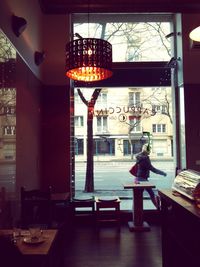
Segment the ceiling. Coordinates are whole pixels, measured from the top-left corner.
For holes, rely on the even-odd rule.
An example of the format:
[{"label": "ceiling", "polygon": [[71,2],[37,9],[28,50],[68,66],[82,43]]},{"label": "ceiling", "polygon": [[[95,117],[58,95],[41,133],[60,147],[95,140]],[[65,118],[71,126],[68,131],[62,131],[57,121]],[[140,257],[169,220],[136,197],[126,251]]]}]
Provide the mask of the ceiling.
[{"label": "ceiling", "polygon": [[200,13],[200,0],[192,0],[188,1],[184,0],[38,0],[41,8],[42,12],[46,14],[57,14],[76,13],[74,12],[81,13],[88,12],[88,8],[90,12],[169,12],[192,13]]}]

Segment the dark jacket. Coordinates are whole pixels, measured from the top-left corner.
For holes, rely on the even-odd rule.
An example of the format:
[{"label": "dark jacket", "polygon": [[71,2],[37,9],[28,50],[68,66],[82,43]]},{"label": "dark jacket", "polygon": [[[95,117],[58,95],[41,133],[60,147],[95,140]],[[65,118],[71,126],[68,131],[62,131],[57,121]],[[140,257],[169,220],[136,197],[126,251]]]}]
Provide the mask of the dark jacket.
[{"label": "dark jacket", "polygon": [[153,173],[159,174],[165,176],[166,176],[166,173],[152,166],[150,159],[147,153],[145,152],[140,152],[136,157],[136,163],[138,164],[137,177],[140,178],[148,179],[150,171],[155,172]]}]

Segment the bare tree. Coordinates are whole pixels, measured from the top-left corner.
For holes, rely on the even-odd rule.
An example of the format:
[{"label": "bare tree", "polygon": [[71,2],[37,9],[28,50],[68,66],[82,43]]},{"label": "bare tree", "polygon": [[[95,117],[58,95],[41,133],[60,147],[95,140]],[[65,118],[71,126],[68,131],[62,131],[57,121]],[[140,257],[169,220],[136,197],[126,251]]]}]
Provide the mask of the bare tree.
[{"label": "bare tree", "polygon": [[93,146],[93,126],[94,108],[95,104],[98,97],[101,91],[101,89],[95,89],[90,100],[91,101],[87,101],[83,95],[80,89],[77,89],[78,94],[80,97],[82,101],[87,107],[87,164],[86,171],[85,188],[85,192],[93,192],[94,190],[94,173],[93,168],[94,170],[93,151],[94,151]]}]

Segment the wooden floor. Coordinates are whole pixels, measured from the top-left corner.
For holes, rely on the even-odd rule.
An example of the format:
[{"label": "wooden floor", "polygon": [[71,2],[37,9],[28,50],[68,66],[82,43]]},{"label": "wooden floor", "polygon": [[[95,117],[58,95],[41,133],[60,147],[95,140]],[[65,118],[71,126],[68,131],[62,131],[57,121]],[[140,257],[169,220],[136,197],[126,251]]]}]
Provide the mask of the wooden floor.
[{"label": "wooden floor", "polygon": [[151,225],[151,231],[140,233],[129,232],[127,224],[121,225],[121,231],[119,232],[115,226],[101,226],[98,231],[94,225],[86,225],[88,224],[81,225],[80,223],[73,226],[68,237],[68,240],[64,250],[64,267],[162,267],[161,244],[161,230],[159,225]]}]

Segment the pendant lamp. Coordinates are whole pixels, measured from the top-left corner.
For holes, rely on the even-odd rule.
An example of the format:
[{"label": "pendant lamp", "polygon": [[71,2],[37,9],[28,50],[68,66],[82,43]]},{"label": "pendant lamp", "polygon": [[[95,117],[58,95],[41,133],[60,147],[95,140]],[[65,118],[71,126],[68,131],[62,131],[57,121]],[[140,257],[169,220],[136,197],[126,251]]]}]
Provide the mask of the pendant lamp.
[{"label": "pendant lamp", "polygon": [[200,42],[200,26],[198,26],[198,27],[192,30],[189,35],[190,39],[192,39],[194,41]]},{"label": "pendant lamp", "polygon": [[66,46],[66,74],[70,79],[80,81],[87,82],[91,82],[103,80],[108,78],[112,76],[112,45],[107,41],[102,39],[92,38],[80,38],[69,42]]}]

